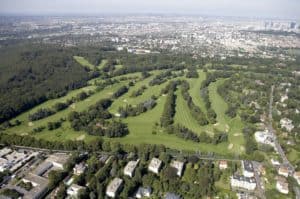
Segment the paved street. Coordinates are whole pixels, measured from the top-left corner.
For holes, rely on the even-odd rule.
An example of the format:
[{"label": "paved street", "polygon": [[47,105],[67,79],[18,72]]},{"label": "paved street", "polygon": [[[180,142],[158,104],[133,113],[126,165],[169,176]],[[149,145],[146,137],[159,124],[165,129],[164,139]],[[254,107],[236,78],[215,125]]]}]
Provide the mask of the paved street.
[{"label": "paved street", "polygon": [[[293,165],[290,163],[285,154],[285,153],[282,148],[278,140],[274,129],[273,128],[272,124],[273,122],[272,114],[273,108],[273,102],[274,84],[271,88],[270,100],[269,105],[269,120],[268,127],[270,134],[271,132],[274,138],[276,152],[277,151],[279,154],[283,161],[283,164],[289,167],[290,173],[290,174],[294,173],[295,169]],[[300,191],[299,187],[295,186],[293,186],[296,197],[296,199],[300,199]]]}]

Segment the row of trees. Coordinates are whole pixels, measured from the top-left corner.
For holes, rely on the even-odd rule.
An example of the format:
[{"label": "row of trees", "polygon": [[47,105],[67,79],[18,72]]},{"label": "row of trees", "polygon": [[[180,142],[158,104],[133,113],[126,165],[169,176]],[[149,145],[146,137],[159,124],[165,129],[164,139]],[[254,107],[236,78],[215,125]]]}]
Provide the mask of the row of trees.
[{"label": "row of trees", "polygon": [[187,103],[188,106],[191,114],[199,124],[199,125],[203,126],[208,124],[208,121],[205,114],[203,113],[199,107],[195,105],[191,96],[190,97],[188,90],[189,92],[190,87],[188,82],[187,81],[183,81],[181,82],[182,88],[181,92],[183,97]]},{"label": "row of trees", "polygon": [[142,86],[137,90],[133,91],[130,96],[131,97],[137,97],[143,94],[144,92],[147,88],[148,87],[144,85]]},{"label": "row of trees", "polygon": [[128,87],[127,86],[123,86],[121,87],[114,93],[112,97],[115,98],[117,98],[123,95],[128,92]]},{"label": "row of trees", "polygon": [[145,101],[138,104],[139,105],[134,106],[130,105],[126,105],[125,107],[119,107],[118,112],[122,118],[131,117],[140,115],[140,114],[152,109],[156,106],[156,102],[154,98],[152,98],[150,99]]},{"label": "row of trees", "polygon": [[163,112],[161,118],[160,117],[161,126],[166,127],[174,123],[173,118],[175,114],[176,102],[176,97],[175,93],[177,86],[178,82],[176,81],[171,81],[168,86],[167,85],[168,90],[166,98],[166,102],[165,103]]},{"label": "row of trees", "polygon": [[34,121],[42,119],[52,115],[67,108],[73,103],[86,99],[91,93],[89,93],[89,94],[83,91],[70,99],[66,100],[66,102],[58,102],[55,104],[54,104],[52,108],[43,108],[39,109],[35,112],[31,114],[29,114],[28,118],[30,121]]},{"label": "row of trees", "polygon": [[211,102],[209,98],[209,91],[207,87],[201,90],[201,95],[204,101],[206,109],[207,109],[207,117],[210,123],[212,124],[216,123],[216,119],[217,115],[214,110],[211,106]]}]

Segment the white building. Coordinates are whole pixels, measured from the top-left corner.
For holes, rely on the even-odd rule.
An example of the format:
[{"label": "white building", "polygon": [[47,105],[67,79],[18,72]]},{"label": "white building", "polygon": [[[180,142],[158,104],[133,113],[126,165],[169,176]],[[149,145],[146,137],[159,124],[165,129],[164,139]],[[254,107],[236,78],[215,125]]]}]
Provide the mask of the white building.
[{"label": "white building", "polygon": [[245,189],[251,191],[255,190],[256,186],[256,183],[255,178],[252,177],[252,178],[247,177],[238,175],[233,175],[235,176],[231,176],[230,183],[231,183],[231,187],[236,188],[240,188]]},{"label": "white building", "polygon": [[300,171],[296,172],[293,174],[293,176],[299,185],[300,185]]},{"label": "white building", "polygon": [[177,176],[181,177],[183,172],[184,164],[183,162],[179,161],[173,160],[170,165],[172,167],[176,169],[177,171]]},{"label": "white building", "polygon": [[250,178],[254,177],[254,169],[251,161],[245,160],[243,160],[242,163],[243,175],[246,177]]},{"label": "white building", "polygon": [[86,168],[87,168],[85,164],[86,163],[79,163],[81,164],[76,164],[74,168],[73,169],[73,173],[76,175],[80,175],[85,172]]},{"label": "white building", "polygon": [[150,197],[151,193],[152,193],[152,189],[149,187],[145,188],[141,187],[139,187],[135,195],[136,198],[141,198]]},{"label": "white building", "polygon": [[280,164],[280,162],[279,161],[272,158],[271,161],[272,165],[275,166],[279,166]]},{"label": "white building", "polygon": [[123,184],[123,180],[119,178],[114,178],[109,184],[107,187],[106,191],[106,195],[112,198],[115,198],[119,191],[120,191],[121,187]]},{"label": "white building", "polygon": [[292,120],[291,120],[287,118],[282,118],[280,121],[281,128],[285,128],[288,132],[291,132],[293,130],[294,126],[292,123]]},{"label": "white building", "polygon": [[53,154],[49,156],[46,160],[47,161],[52,163],[54,167],[56,167],[60,169],[63,169],[64,164],[67,162],[69,156],[67,154],[59,153],[55,153],[57,154]]},{"label": "white building", "polygon": [[152,158],[152,159],[148,167],[148,170],[153,172],[157,174],[158,174],[162,164],[162,161],[157,158]]},{"label": "white building", "polygon": [[77,198],[78,194],[80,190],[84,190],[86,188],[81,186],[80,186],[76,184],[72,184],[67,190],[67,194],[69,197],[70,198]]},{"label": "white building", "polygon": [[124,175],[126,175],[130,177],[133,177],[135,169],[137,166],[139,162],[139,160],[135,161],[129,161],[125,167],[124,170]]},{"label": "white building", "polygon": [[288,184],[285,178],[281,177],[277,176],[279,177],[277,177],[276,188],[280,193],[287,194],[289,193]]},{"label": "white building", "polygon": [[278,170],[278,174],[283,176],[288,177],[289,173],[289,171],[288,167],[284,166],[280,166]]},{"label": "white building", "polygon": [[220,161],[219,162],[219,169],[224,170],[228,168],[228,164],[226,160],[222,160]]},{"label": "white building", "polygon": [[255,136],[254,134],[255,139],[258,143],[270,145],[274,147],[275,146],[274,139],[271,133],[270,133],[266,130],[264,131],[259,131],[255,132]]}]

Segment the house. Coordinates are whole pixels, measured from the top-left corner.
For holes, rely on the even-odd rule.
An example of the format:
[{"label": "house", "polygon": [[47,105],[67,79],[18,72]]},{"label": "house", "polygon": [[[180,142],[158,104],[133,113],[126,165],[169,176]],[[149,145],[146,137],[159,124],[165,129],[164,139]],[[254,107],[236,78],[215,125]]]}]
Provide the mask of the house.
[{"label": "house", "polygon": [[112,198],[115,198],[118,193],[120,190],[123,184],[123,180],[119,178],[114,178],[109,184],[107,187],[106,191],[106,195]]},{"label": "house", "polygon": [[259,174],[262,175],[266,175],[266,168],[261,164],[259,164],[258,169]]},{"label": "house", "polygon": [[285,178],[279,176],[277,177],[276,188],[280,193],[287,194],[289,193],[288,184]]},{"label": "house", "polygon": [[33,188],[27,192],[22,194],[24,194],[24,199],[36,199],[43,198],[43,197],[48,191],[48,180],[40,176],[30,173],[26,175],[22,180],[26,183],[30,182],[32,184]]},{"label": "house", "polygon": [[76,175],[80,175],[85,172],[86,168],[87,168],[85,163],[81,162],[83,163],[78,164],[77,163],[73,169],[73,173]]},{"label": "house", "polygon": [[289,173],[289,168],[286,166],[281,165],[278,170],[278,174],[283,176],[288,177]]},{"label": "house", "polygon": [[293,176],[299,185],[300,185],[300,171],[296,172],[295,172]]},{"label": "house", "polygon": [[150,187],[142,188],[144,187],[139,187],[135,195],[136,198],[141,198],[150,197],[151,193],[152,193],[152,189]]},{"label": "house", "polygon": [[243,160],[242,163],[243,174],[244,176],[249,178],[254,177],[254,170],[252,162],[247,160]]},{"label": "house", "polygon": [[280,164],[280,162],[279,161],[272,158],[271,161],[272,165],[275,166],[279,166]]},{"label": "house", "polygon": [[124,175],[126,175],[130,177],[133,177],[135,169],[137,166],[139,162],[139,160],[135,161],[129,161],[125,167],[124,170]]},{"label": "house", "polygon": [[222,160],[220,161],[219,162],[219,169],[224,170],[228,168],[228,164],[226,160]]},{"label": "house", "polygon": [[166,193],[165,198],[166,199],[180,199],[182,198],[178,195],[173,193],[168,193],[170,192]]},{"label": "house", "polygon": [[235,188],[239,188],[246,189],[246,190],[253,191],[256,187],[256,183],[255,178],[251,177],[248,177],[239,175],[233,175],[232,177],[231,175],[230,184],[231,182],[231,187]]},{"label": "house", "polygon": [[237,192],[236,196],[237,194],[237,199],[258,199],[256,196],[252,195],[248,194],[250,193],[241,192]]},{"label": "house", "polygon": [[256,141],[261,144],[265,144],[270,145],[274,147],[275,145],[274,139],[271,133],[268,133],[270,132],[266,130],[264,131],[259,131],[255,132],[254,136]]},{"label": "house", "polygon": [[162,161],[157,158],[152,158],[152,159],[148,167],[148,170],[153,172],[157,174],[158,174],[162,164]]},{"label": "house", "polygon": [[71,198],[77,198],[78,194],[80,190],[84,190],[85,188],[85,187],[77,185],[78,184],[72,184],[67,190],[67,195]]},{"label": "house", "polygon": [[290,131],[293,130],[294,126],[292,123],[292,120],[291,120],[287,118],[282,118],[280,121],[281,128],[285,128],[288,132],[292,132]]},{"label": "house", "polygon": [[177,170],[177,174],[180,178],[182,176],[184,165],[184,163],[180,161],[173,160],[170,165],[172,167],[176,169]]}]

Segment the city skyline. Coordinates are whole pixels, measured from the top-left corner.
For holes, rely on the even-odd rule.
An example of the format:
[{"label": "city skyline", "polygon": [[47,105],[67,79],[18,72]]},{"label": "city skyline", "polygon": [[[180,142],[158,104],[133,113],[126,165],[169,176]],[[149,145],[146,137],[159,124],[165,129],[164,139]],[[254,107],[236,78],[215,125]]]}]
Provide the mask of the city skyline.
[{"label": "city skyline", "polygon": [[187,15],[185,14],[196,15],[223,16],[243,17],[266,18],[278,18],[299,20],[300,14],[297,9],[300,7],[300,2],[295,0],[260,0],[247,1],[227,0],[213,0],[208,2],[202,1],[188,0],[184,2],[177,0],[167,0],[159,2],[158,0],[143,2],[135,0],[127,0],[123,1],[119,0],[114,0],[109,2],[92,0],[83,1],[81,0],[51,0],[27,0],[23,1],[15,0],[2,0],[0,4],[0,14],[3,15],[91,15],[114,14],[176,14]]}]

